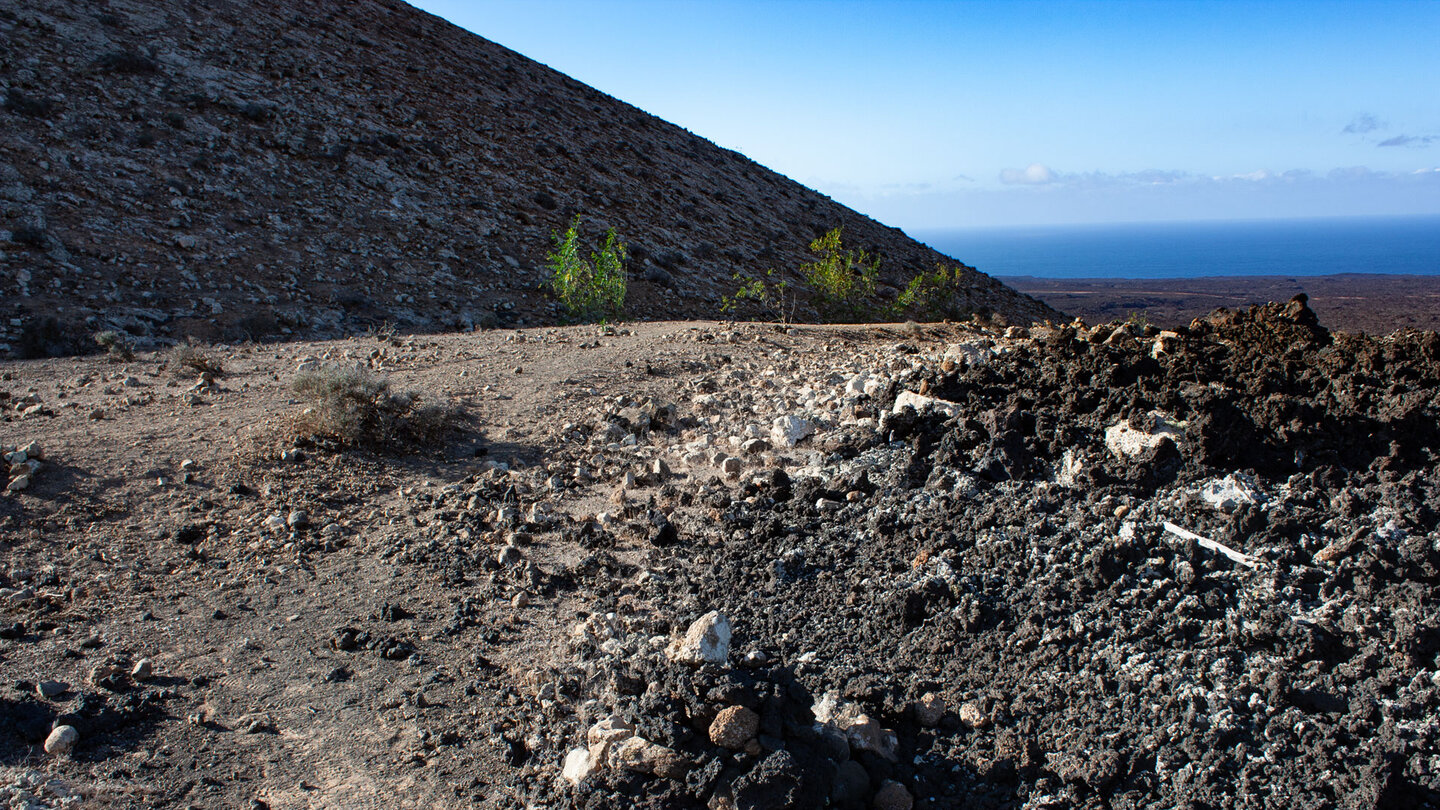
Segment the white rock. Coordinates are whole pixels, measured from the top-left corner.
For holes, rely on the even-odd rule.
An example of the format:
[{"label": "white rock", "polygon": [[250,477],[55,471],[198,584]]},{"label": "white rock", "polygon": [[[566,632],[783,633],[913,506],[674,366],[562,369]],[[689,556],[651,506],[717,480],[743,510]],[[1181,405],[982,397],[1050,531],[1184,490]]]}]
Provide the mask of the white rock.
[{"label": "white rock", "polygon": [[568,753],[565,759],[562,772],[563,778],[576,786],[598,768],[598,764],[592,757],[586,748],[575,748]]},{"label": "white rock", "polygon": [[793,447],[815,433],[815,425],[808,420],[794,416],[782,416],[775,420],[771,429],[771,439],[773,444],[783,447]]},{"label": "white rock", "polygon": [[849,397],[856,398],[866,394],[866,384],[871,378],[869,374],[861,372],[852,377],[847,381],[844,394]]},{"label": "white rock", "polygon": [[992,348],[988,340],[980,340],[968,342],[951,344],[947,346],[943,359],[951,360],[957,363],[966,363],[978,365],[983,364],[996,355],[996,351]]},{"label": "white rock", "polygon": [[1220,479],[1212,480],[1203,485],[1200,493],[1203,500],[1216,509],[1228,513],[1233,512],[1244,504],[1259,504],[1265,501],[1266,497],[1257,487],[1252,479],[1242,473],[1235,473]]},{"label": "white rock", "polygon": [[667,657],[674,661],[697,665],[708,663],[724,664],[727,660],[732,631],[730,621],[717,611],[711,611],[693,622],[682,637],[672,642],[666,650]]},{"label": "white rock", "polygon": [[44,742],[44,749],[47,753],[57,756],[65,756],[71,753],[79,738],[78,732],[73,726],[62,725],[53,729]]},{"label": "white rock", "polygon": [[918,413],[923,413],[930,410],[952,417],[958,415],[961,409],[957,403],[925,396],[909,391],[902,391],[897,397],[893,409],[893,413],[899,413],[907,406],[911,407]]},{"label": "white rock", "polygon": [[614,745],[635,736],[635,726],[617,715],[613,715],[592,725],[585,735],[590,757],[597,766],[606,762],[610,748]]},{"label": "white rock", "polygon": [[1065,487],[1075,487],[1078,476],[1084,471],[1084,465],[1079,455],[1073,450],[1067,449],[1062,456],[1059,466],[1055,473],[1055,483]]},{"label": "white rock", "polygon": [[1123,458],[1131,458],[1159,446],[1166,438],[1174,441],[1177,445],[1183,443],[1185,436],[1185,423],[1158,411],[1151,411],[1148,429],[1139,430],[1132,428],[1126,420],[1122,420],[1106,429],[1105,442],[1108,449],[1117,456]]}]

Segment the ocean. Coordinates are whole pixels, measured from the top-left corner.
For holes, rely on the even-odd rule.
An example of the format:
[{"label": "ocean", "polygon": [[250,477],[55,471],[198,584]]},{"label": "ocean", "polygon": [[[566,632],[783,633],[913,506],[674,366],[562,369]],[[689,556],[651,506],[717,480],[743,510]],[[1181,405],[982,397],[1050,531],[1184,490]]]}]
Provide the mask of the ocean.
[{"label": "ocean", "polygon": [[1188,278],[1212,276],[1308,276],[1353,273],[1440,275],[1440,216],[1419,216],[1256,221],[1160,223],[910,231],[911,236],[991,276],[1061,278]]}]

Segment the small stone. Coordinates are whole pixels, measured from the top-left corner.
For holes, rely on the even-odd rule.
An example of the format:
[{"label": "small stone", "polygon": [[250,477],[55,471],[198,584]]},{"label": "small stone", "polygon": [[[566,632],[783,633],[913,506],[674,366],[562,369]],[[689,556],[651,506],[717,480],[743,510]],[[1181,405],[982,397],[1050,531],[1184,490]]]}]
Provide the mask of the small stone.
[{"label": "small stone", "polygon": [[731,457],[726,457],[720,463],[721,471],[727,476],[734,477],[739,475],[743,467],[743,463],[739,458]]},{"label": "small stone", "polygon": [[661,481],[663,481],[671,475],[671,471],[665,460],[656,458],[653,462],[650,470],[651,474]]},{"label": "small stone", "polygon": [[52,700],[68,691],[69,689],[69,684],[65,682],[56,680],[46,680],[38,683],[36,690],[38,695],[43,699],[48,700]]},{"label": "small stone", "polygon": [[519,548],[513,545],[505,545],[498,553],[496,559],[497,563],[502,567],[512,567],[521,564],[524,560],[524,554]]},{"label": "small stone", "polygon": [[990,719],[976,702],[965,702],[960,708],[958,714],[962,723],[968,727],[975,729],[982,729],[990,726]]},{"label": "small stone", "polygon": [[517,608],[523,608],[529,605],[531,601],[530,595],[524,591],[519,591],[511,600],[512,607]]},{"label": "small stone", "polygon": [[745,706],[729,706],[718,713],[708,729],[709,738],[713,744],[732,750],[742,750],[749,741],[754,738],[758,730],[759,718],[757,713]]},{"label": "small stone", "polygon": [[670,779],[683,779],[688,769],[688,765],[682,756],[672,749],[648,741],[638,736],[631,736],[610,749],[606,763],[613,767],[634,772],[651,774]]},{"label": "small stone", "polygon": [[672,661],[697,665],[708,663],[724,664],[727,659],[732,632],[730,621],[723,615],[716,611],[711,611],[693,622],[688,628],[683,637],[672,642],[666,650],[667,657]]},{"label": "small stone", "polygon": [[70,754],[79,739],[79,732],[71,725],[61,725],[53,729],[44,742],[44,748],[47,753],[56,756],[66,756]]},{"label": "small stone", "polygon": [[303,510],[293,510],[288,515],[286,519],[286,524],[289,528],[298,529],[308,526],[309,522],[309,517],[307,512]]},{"label": "small stone", "polygon": [[942,414],[948,417],[953,417],[961,413],[961,407],[958,403],[925,396],[908,391],[902,391],[897,397],[893,407],[893,412],[897,414],[907,407],[913,408],[916,413],[924,413],[930,411]]},{"label": "small stone", "polygon": [[945,704],[942,698],[934,693],[925,693],[914,706],[916,720],[922,727],[933,728],[938,725],[945,712]]},{"label": "small stone", "polygon": [[860,714],[844,730],[852,748],[858,751],[870,751],[892,762],[898,761],[898,738],[894,731],[882,727],[878,721],[864,714]]},{"label": "small stone", "polygon": [[263,523],[266,529],[276,534],[280,534],[286,532],[289,527],[285,518],[278,514],[272,514],[264,519]]},{"label": "small stone", "polygon": [[32,441],[20,449],[29,459],[46,460],[41,446],[37,441]]},{"label": "small stone", "polygon": [[747,455],[757,455],[769,450],[772,446],[765,439],[757,438],[744,441],[741,446],[742,452]]},{"label": "small stone", "polygon": [[913,807],[914,801],[910,791],[900,783],[893,780],[885,780],[877,791],[873,800],[872,807],[876,810],[909,810]]},{"label": "small stone", "polygon": [[120,681],[124,673],[123,669],[114,665],[102,664],[91,668],[89,675],[89,681],[92,685],[110,689],[114,691],[122,685]]},{"label": "small stone", "polygon": [[131,671],[131,678],[137,681],[143,681],[149,679],[153,674],[153,663],[147,658],[142,658],[136,662]]},{"label": "small stone", "polygon": [[568,753],[565,759],[562,771],[562,776],[575,787],[598,768],[598,764],[586,748],[575,748]]},{"label": "small stone", "polygon": [[22,474],[9,481],[6,490],[12,493],[21,491],[27,489],[31,483],[31,477],[26,474]]},{"label": "small stone", "polygon": [[635,735],[635,726],[618,715],[612,715],[593,724],[586,732],[586,740],[589,752],[594,760],[598,763],[604,762],[610,746]]}]

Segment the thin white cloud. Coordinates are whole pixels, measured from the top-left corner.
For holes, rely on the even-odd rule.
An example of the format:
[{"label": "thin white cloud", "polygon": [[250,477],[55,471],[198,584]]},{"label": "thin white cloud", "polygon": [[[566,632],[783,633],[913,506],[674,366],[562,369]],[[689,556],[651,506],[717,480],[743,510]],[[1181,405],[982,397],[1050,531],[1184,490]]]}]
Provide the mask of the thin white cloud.
[{"label": "thin white cloud", "polygon": [[1053,183],[1057,178],[1056,173],[1048,167],[1039,163],[1033,163],[1023,170],[1010,168],[1003,169],[999,176],[1000,182],[1009,185],[1043,185]]}]

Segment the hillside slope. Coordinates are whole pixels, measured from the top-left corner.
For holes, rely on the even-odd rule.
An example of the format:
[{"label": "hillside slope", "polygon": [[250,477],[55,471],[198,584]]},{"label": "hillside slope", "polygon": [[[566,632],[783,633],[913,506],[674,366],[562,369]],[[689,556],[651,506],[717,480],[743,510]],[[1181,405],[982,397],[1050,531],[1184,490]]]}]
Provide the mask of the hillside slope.
[{"label": "hillside slope", "polygon": [[[394,0],[291,2],[19,0],[0,9],[0,258],[5,297],[0,342],[22,357],[86,349],[97,329],[121,329],[142,339],[327,337],[390,323],[409,332],[554,322],[559,314],[540,288],[550,233],[581,212],[591,239],[613,225],[632,248],[631,316],[656,318],[715,317],[736,273],[794,272],[815,236],[843,224],[847,244],[883,257],[882,282],[894,287],[946,257],[770,170],[475,35]],[[965,305],[1023,322],[1057,313],[976,272]]]}]

